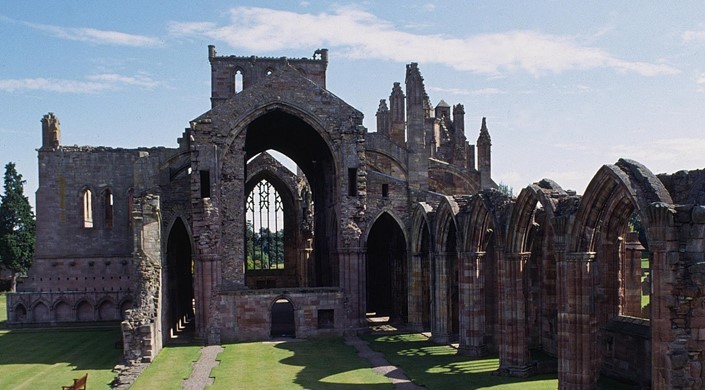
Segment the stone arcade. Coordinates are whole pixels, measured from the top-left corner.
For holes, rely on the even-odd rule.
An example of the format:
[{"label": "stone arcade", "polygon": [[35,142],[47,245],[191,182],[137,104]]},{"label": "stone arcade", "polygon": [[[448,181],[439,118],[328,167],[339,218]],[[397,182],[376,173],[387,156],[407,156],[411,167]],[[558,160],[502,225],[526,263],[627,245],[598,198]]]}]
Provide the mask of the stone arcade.
[{"label": "stone arcade", "polygon": [[[360,113],[326,89],[327,50],[318,50],[311,59],[218,56],[212,45],[208,55],[212,71],[211,110],[192,121],[175,148],[122,148],[62,146],[58,118],[50,113],[42,119],[43,142],[39,152],[36,260],[18,293],[8,294],[8,322],[14,326],[39,323],[122,321],[126,360],[149,361],[185,322],[194,323],[196,335],[209,343],[267,339],[280,333],[302,337],[365,331],[367,313],[373,312],[412,329],[429,331],[438,343],[459,342],[459,352],[471,355],[500,354],[500,373],[524,377],[545,370],[557,370],[561,389],[593,389],[600,372],[655,389],[702,388],[705,369],[705,171],[693,171],[657,176],[635,161],[623,160],[600,167],[582,197],[545,178],[526,187],[514,199],[502,194],[491,177],[491,138],[483,118],[475,146],[465,140],[465,107],[440,102],[433,108],[417,64],[407,64],[405,86],[394,82],[389,99],[379,101],[376,132],[367,132]],[[532,360],[530,352],[537,350],[556,358],[553,366]],[[296,163],[295,172],[269,152],[278,150]]]}]

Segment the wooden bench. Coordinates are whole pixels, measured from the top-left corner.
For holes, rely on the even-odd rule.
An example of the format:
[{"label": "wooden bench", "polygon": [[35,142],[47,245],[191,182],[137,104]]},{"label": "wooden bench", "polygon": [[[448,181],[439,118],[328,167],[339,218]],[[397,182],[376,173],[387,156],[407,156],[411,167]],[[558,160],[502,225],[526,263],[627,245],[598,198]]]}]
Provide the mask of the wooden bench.
[{"label": "wooden bench", "polygon": [[86,374],[81,377],[72,381],[74,381],[73,385],[67,386],[62,386],[62,390],[86,390],[87,378],[88,374]]}]

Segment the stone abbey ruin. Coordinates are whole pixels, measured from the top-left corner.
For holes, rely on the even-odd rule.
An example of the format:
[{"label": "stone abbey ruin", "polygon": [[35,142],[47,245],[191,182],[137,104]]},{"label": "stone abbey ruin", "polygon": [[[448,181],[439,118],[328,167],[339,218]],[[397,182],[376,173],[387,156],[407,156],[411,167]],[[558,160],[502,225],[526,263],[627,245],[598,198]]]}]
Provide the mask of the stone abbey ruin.
[{"label": "stone abbey ruin", "polygon": [[[474,146],[467,141],[464,106],[432,105],[417,63],[407,65],[404,85],[394,83],[388,100],[380,100],[375,133],[362,126],[362,114],[326,89],[327,50],[317,50],[312,59],[219,56],[211,45],[208,58],[212,69],[211,110],[191,121],[175,147],[126,149],[61,145],[59,121],[51,112],[42,119],[43,146],[38,150],[37,233],[36,260],[17,293],[8,294],[8,321],[12,326],[73,322],[122,321],[124,356],[129,361],[150,361],[186,321],[195,327],[195,334],[208,343],[265,339],[282,334],[299,337],[365,332],[369,312],[409,329],[429,332],[436,343],[458,342],[458,352],[475,356],[499,354],[501,374],[523,376],[556,369],[561,389],[592,389],[601,373],[655,389],[702,388],[705,370],[705,170],[656,175],[637,162],[625,159],[600,167],[582,196],[566,190],[547,178],[528,185],[514,199],[499,191],[491,176],[491,138],[484,119],[470,122],[480,130]],[[554,364],[537,363],[532,357],[533,350],[552,357]],[[293,170],[272,155],[273,149],[297,163]]]}]

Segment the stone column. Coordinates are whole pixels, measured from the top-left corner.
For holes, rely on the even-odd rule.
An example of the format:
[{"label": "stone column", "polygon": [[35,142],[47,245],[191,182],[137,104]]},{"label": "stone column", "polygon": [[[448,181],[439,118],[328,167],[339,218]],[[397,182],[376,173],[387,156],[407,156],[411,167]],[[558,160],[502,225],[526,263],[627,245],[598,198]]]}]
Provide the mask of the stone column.
[{"label": "stone column", "polygon": [[444,344],[450,342],[449,304],[449,284],[447,260],[447,252],[439,252],[435,254],[433,289],[432,293],[433,299],[432,309],[433,317],[431,325],[432,339],[434,342]]},{"label": "stone column", "polygon": [[337,255],[339,259],[339,275],[340,287],[346,294],[348,298],[346,305],[346,312],[347,324],[344,325],[346,331],[357,332],[366,326],[365,301],[360,297],[365,297],[366,285],[366,253],[359,247],[350,246],[338,251]]},{"label": "stone column", "polygon": [[150,362],[160,352],[162,345],[161,318],[161,251],[162,244],[161,233],[161,208],[159,195],[147,194],[133,199],[132,219],[134,233],[134,260],[137,270],[137,288],[135,292],[135,300],[133,308],[127,311],[126,318],[121,324],[125,359],[130,363],[143,362]]},{"label": "stone column", "polygon": [[421,289],[423,285],[422,254],[417,251],[410,256],[409,289],[408,293],[409,298],[408,305],[408,320],[409,326],[412,331],[419,332],[423,330],[423,320],[422,316],[423,308],[423,293]]},{"label": "stone column", "polygon": [[594,267],[595,252],[575,252],[559,255],[559,298],[560,302],[559,315],[559,333],[558,337],[559,353],[559,389],[582,390],[594,389],[598,378],[597,355],[597,319],[593,310],[594,300],[592,293],[592,274]]},{"label": "stone column", "polygon": [[460,303],[461,319],[459,347],[459,352],[471,356],[482,356],[486,354],[487,350],[484,340],[485,330],[484,270],[483,269],[484,252],[469,252],[460,254],[464,259],[460,265]]},{"label": "stone column", "polygon": [[673,305],[672,284],[676,282],[677,277],[675,269],[680,259],[679,246],[675,236],[674,221],[675,210],[663,203],[653,203],[646,211],[650,236],[649,245],[652,257],[651,270],[652,285],[650,302],[651,310],[652,390],[664,390],[673,388],[671,381],[670,344],[674,339],[671,319],[672,315],[671,309]]},{"label": "stone column", "polygon": [[524,270],[530,256],[531,252],[503,254],[502,251],[498,251],[499,273],[498,277],[500,294],[499,309],[499,342],[500,372],[511,376],[524,377],[531,375],[530,358],[526,338],[526,329],[524,285]]},{"label": "stone column", "polygon": [[630,232],[626,234],[624,258],[621,265],[622,277],[622,314],[627,316],[642,317],[641,300],[642,293],[641,282],[642,273],[641,264],[641,256],[644,249],[638,239],[638,232]]}]

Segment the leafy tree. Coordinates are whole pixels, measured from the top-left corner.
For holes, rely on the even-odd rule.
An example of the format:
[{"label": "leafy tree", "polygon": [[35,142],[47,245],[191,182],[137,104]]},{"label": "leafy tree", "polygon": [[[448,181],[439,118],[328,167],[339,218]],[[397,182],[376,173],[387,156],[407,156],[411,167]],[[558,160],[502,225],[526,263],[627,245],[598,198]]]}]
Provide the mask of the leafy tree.
[{"label": "leafy tree", "polygon": [[16,290],[17,277],[21,274],[26,273],[30,266],[34,257],[35,231],[35,219],[27,197],[23,194],[23,186],[25,182],[16,170],[14,163],[10,162],[5,166],[4,183],[4,195],[0,196],[0,264],[12,272],[11,292]]},{"label": "leafy tree", "polygon": [[498,185],[498,190],[509,197],[513,197],[513,188],[507,184],[500,182]]}]

